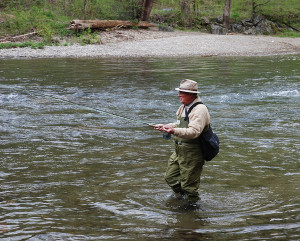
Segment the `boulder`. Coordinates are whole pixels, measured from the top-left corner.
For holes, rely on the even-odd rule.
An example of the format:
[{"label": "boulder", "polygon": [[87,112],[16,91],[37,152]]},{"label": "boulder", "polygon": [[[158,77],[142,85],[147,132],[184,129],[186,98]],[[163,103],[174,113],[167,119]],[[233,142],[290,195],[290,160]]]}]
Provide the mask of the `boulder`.
[{"label": "boulder", "polygon": [[231,24],[231,30],[232,32],[241,33],[245,31],[245,27],[240,23],[233,23],[235,24]]},{"label": "boulder", "polygon": [[266,35],[275,34],[280,28],[277,24],[267,19],[264,16],[260,15],[256,16],[253,20],[247,19],[240,21],[241,22],[231,24],[231,31],[245,34],[250,35],[264,34]]},{"label": "boulder", "polygon": [[204,16],[202,19],[202,23],[203,25],[207,25],[210,24],[210,21],[208,17]]},{"label": "boulder", "polygon": [[259,15],[255,17],[252,22],[254,26],[256,26],[261,22],[266,19],[261,15]]},{"label": "boulder", "polygon": [[219,25],[213,24],[211,24],[210,27],[210,31],[212,34],[225,35],[228,31],[227,29]]},{"label": "boulder", "polygon": [[218,24],[222,24],[223,22],[223,16],[222,15],[215,18],[213,18],[212,17],[211,22],[214,22]]},{"label": "boulder", "polygon": [[278,30],[279,28],[277,24],[273,22],[266,19],[265,19],[260,22],[259,23],[256,27],[257,32],[260,34],[264,34],[268,35],[271,34],[275,34]]},{"label": "boulder", "polygon": [[258,34],[258,32],[255,27],[251,27],[253,28],[249,28],[243,32],[243,34],[250,35],[254,35]]},{"label": "boulder", "polygon": [[174,28],[170,26],[159,26],[159,31],[172,32],[174,32]]},{"label": "boulder", "polygon": [[253,27],[253,24],[251,20],[249,19],[244,19],[246,20],[242,20],[241,22],[243,26],[248,27]]}]

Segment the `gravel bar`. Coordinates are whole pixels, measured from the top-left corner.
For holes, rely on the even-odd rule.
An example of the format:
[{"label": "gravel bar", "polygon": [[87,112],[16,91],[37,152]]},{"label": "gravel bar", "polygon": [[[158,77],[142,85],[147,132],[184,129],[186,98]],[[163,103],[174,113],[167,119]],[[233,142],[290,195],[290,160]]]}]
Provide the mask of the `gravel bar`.
[{"label": "gravel bar", "polygon": [[201,56],[205,57],[214,56],[262,56],[275,55],[300,54],[300,38],[286,38],[266,36],[241,35],[237,34],[229,35],[216,35],[193,32],[184,32],[180,31],[170,32],[165,32],[150,30],[119,30],[111,33],[106,33],[102,37],[102,44],[84,45],[84,46],[77,44],[66,46],[47,46],[43,49],[20,48],[4,49],[0,49],[0,58],[80,58],[84,57],[93,58],[117,58],[140,57],[182,57]]}]

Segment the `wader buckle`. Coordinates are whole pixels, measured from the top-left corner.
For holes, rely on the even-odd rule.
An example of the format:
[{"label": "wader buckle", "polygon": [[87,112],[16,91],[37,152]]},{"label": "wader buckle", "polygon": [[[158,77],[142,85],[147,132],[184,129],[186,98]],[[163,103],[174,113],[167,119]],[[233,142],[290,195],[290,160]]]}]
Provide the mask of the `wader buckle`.
[{"label": "wader buckle", "polygon": [[175,142],[174,140],[175,144],[180,145],[182,145],[182,141],[175,140]]}]

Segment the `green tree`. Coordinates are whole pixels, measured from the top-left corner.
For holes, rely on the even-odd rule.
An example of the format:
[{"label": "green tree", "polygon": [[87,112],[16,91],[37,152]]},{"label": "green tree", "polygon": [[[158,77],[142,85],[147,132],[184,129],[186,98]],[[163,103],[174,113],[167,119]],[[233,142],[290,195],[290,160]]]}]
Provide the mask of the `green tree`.
[{"label": "green tree", "polygon": [[256,16],[258,12],[258,8],[262,6],[267,5],[269,3],[270,3],[271,0],[267,0],[263,2],[261,2],[258,0],[252,0],[252,12],[251,17],[252,15],[251,20],[253,21]]},{"label": "green tree", "polygon": [[139,19],[143,21],[147,21],[149,20],[151,11],[153,6],[154,0],[141,0],[140,1],[139,0],[140,6],[142,10],[141,9],[141,14]]}]

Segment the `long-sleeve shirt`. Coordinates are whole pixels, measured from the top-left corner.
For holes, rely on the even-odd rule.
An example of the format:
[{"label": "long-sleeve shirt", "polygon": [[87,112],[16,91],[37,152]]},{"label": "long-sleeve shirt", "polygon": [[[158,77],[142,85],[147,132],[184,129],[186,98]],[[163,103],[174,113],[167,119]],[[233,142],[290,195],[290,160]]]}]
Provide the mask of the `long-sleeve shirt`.
[{"label": "long-sleeve shirt", "polygon": [[[209,125],[210,121],[210,116],[208,110],[206,106],[202,104],[198,104],[200,105],[195,106],[189,114],[189,121],[188,128],[179,128],[177,127],[177,123],[169,123],[168,125],[173,127],[175,129],[174,134],[176,136],[180,138],[189,139],[194,139],[198,137],[206,126]],[[178,120],[180,116],[181,117],[185,117],[184,105],[181,105],[177,111],[176,113],[177,119]],[[197,102],[201,102],[200,97],[197,97],[192,103],[187,106],[186,105],[187,111],[188,111],[191,106],[195,103]]]}]

